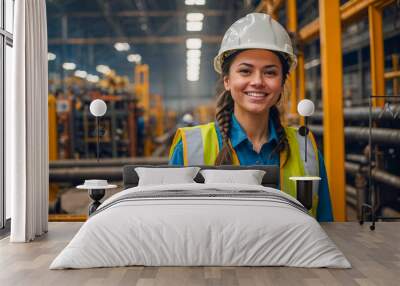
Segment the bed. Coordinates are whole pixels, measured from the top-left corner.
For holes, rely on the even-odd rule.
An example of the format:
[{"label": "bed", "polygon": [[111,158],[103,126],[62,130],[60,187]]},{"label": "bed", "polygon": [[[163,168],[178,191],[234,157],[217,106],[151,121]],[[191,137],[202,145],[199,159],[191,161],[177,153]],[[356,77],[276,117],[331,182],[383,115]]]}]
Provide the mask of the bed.
[{"label": "bed", "polygon": [[[49,269],[112,267],[138,265],[151,266],[272,266],[350,268],[348,261],[316,221],[299,202],[277,189],[279,170],[276,166],[221,166],[217,167],[199,166],[203,170],[217,169],[230,170],[265,170],[260,185],[254,185],[231,183],[205,183],[202,175],[198,172],[193,183],[142,186],[138,185],[139,177],[136,171],[138,166],[124,166],[123,172],[124,190],[104,201],[97,211],[90,217],[71,241],[52,262]],[[166,168],[177,168],[172,165]]]}]

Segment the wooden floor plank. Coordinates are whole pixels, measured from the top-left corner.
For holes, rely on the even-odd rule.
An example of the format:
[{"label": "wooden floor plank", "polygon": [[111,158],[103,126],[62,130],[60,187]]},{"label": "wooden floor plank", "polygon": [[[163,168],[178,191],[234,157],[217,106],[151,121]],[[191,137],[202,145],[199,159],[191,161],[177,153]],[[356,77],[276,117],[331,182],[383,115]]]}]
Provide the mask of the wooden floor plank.
[{"label": "wooden floor plank", "polygon": [[321,224],[329,236],[344,253],[352,264],[353,269],[316,269],[281,267],[145,267],[141,266],[129,267],[50,271],[48,267],[52,261],[78,231],[82,223],[74,222],[54,222],[49,224],[49,233],[30,243],[10,243],[8,238],[0,240],[0,286],[33,285],[69,286],[78,285],[125,285],[148,286],[178,286],[182,285],[205,286],[225,285],[234,286],[297,285],[386,285],[399,285],[397,277],[400,272],[400,222],[379,222],[375,231],[370,231],[368,225],[360,226],[356,223],[333,223]]}]

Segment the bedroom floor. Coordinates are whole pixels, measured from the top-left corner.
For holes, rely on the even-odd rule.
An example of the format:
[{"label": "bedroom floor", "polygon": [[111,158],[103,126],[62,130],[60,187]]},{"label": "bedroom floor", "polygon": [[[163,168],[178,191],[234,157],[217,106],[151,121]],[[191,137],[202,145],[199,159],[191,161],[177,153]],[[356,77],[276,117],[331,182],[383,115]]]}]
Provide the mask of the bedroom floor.
[{"label": "bedroom floor", "polygon": [[166,285],[170,286],[187,285],[258,285],[399,285],[398,278],[400,271],[400,222],[379,222],[374,232],[369,230],[369,224],[360,227],[357,222],[323,224],[323,228],[343,252],[352,264],[353,268],[348,270],[332,269],[313,269],[278,267],[131,267],[76,270],[48,270],[48,266],[55,257],[66,245],[83,223],[65,223],[55,222],[49,224],[49,233],[29,244],[10,244],[8,238],[0,239],[0,286],[35,285],[133,285],[141,286]]}]

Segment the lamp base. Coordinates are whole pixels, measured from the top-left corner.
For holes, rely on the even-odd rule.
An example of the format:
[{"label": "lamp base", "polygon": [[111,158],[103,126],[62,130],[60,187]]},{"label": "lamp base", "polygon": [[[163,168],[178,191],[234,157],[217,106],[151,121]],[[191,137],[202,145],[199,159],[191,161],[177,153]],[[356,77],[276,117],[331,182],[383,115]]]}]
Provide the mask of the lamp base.
[{"label": "lamp base", "polygon": [[105,193],[105,189],[90,189],[88,190],[89,196],[93,201],[89,206],[88,210],[89,216],[94,212],[95,212],[100,205],[101,204],[100,200],[104,197]]},{"label": "lamp base", "polygon": [[313,181],[311,180],[297,180],[296,182],[297,200],[302,203],[304,207],[309,211],[312,207],[312,202],[313,190],[312,192],[313,185]]},{"label": "lamp base", "polygon": [[316,176],[303,176],[299,177],[290,177],[289,179],[296,182],[296,198],[307,210],[311,210],[313,201],[313,182],[321,180],[321,178]]}]

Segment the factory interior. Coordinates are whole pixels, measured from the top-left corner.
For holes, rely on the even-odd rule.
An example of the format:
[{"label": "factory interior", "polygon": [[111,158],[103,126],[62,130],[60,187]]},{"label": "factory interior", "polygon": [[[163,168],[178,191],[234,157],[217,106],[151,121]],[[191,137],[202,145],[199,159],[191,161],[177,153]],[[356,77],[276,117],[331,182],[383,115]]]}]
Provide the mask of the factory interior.
[{"label": "factory interior", "polygon": [[[113,285],[123,285],[129,277],[139,285],[218,285],[287,285],[296,280],[301,285],[395,285],[394,278],[400,264],[399,230],[400,206],[400,2],[392,0],[171,0],[45,0],[26,4],[28,8],[44,1],[47,24],[47,110],[46,130],[48,141],[43,147],[48,150],[48,190],[45,195],[50,236],[55,230],[54,243],[42,246],[57,248],[38,256],[24,244],[5,244],[12,229],[12,189],[7,186],[8,170],[14,170],[7,165],[7,99],[12,93],[11,75],[18,59],[12,57],[17,41],[15,31],[24,25],[15,20],[18,0],[0,0],[0,87],[2,124],[1,129],[1,203],[0,262],[8,271],[0,269],[0,285],[28,285],[28,278],[21,278],[25,272],[34,285],[46,285],[58,282],[80,285]],[[328,179],[334,222],[323,227],[354,265],[350,272],[306,272],[300,269],[278,273],[275,267],[261,272],[263,268],[247,271],[234,268],[189,268],[187,272],[156,267],[98,272],[81,273],[70,281],[67,273],[48,274],[49,263],[66,244],[88,218],[88,207],[92,201],[86,189],[77,189],[85,180],[102,179],[116,186],[105,191],[104,200],[123,190],[123,167],[127,165],[168,165],[171,147],[177,129],[215,121],[219,76],[214,70],[213,61],[219,50],[225,31],[237,20],[252,12],[268,14],[288,30],[297,58],[297,65],[284,85],[282,121],[284,125],[298,127],[307,124],[324,159]],[[10,269],[6,265],[11,258],[3,260],[1,256],[12,257],[23,251],[31,253],[25,259],[37,261],[30,266],[29,261],[17,259],[20,266]],[[315,110],[308,118],[299,114],[298,105],[304,98],[314,102]],[[95,117],[90,103],[99,99],[106,103],[106,113]],[[366,254],[359,256],[345,252],[362,244]],[[382,252],[373,257],[370,251],[381,248]],[[35,268],[41,268],[42,278],[33,272]],[[25,23],[25,32],[29,34],[30,24]],[[364,260],[369,260],[364,269],[361,265]],[[28,125],[30,117],[24,117]],[[335,223],[343,223],[333,229]],[[70,231],[66,235],[63,226]]]}]

